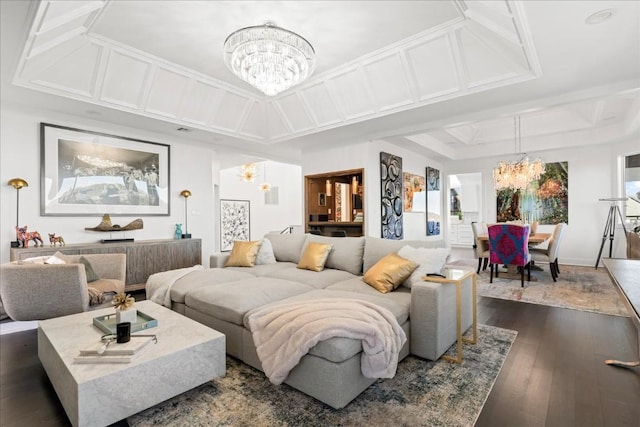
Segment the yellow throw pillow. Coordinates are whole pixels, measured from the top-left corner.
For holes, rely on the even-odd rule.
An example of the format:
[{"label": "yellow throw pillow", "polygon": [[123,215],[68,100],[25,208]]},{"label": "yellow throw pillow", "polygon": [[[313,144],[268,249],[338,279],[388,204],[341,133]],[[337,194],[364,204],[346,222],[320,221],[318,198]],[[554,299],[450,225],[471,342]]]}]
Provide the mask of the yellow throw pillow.
[{"label": "yellow throw pillow", "polygon": [[255,264],[256,258],[262,241],[235,241],[229,258],[225,264],[225,267],[253,267]]},{"label": "yellow throw pillow", "polygon": [[309,242],[306,247],[297,266],[300,269],[305,269],[318,272],[323,270],[325,263],[332,248],[332,245],[313,242]]},{"label": "yellow throw pillow", "polygon": [[392,253],[382,258],[364,274],[363,278],[364,282],[371,286],[382,293],[388,293],[399,287],[402,282],[409,277],[414,270],[419,266],[412,261],[405,259],[394,253]]}]

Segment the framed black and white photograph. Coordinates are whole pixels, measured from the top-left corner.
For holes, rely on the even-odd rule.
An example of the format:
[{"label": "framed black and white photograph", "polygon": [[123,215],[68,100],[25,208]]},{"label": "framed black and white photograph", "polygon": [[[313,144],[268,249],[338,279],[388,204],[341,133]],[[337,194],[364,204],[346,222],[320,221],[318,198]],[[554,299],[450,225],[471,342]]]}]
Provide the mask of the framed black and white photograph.
[{"label": "framed black and white photograph", "polygon": [[318,196],[318,206],[324,207],[325,205],[326,207],[326,193],[319,193]]},{"label": "framed black and white photograph", "polygon": [[235,241],[250,241],[250,200],[236,200],[220,199],[221,216],[221,251],[225,252],[231,250]]},{"label": "framed black and white photograph", "polygon": [[170,145],[85,130],[41,123],[41,216],[101,216],[107,213],[113,216],[147,215],[166,216],[170,214],[169,184],[170,180]]}]

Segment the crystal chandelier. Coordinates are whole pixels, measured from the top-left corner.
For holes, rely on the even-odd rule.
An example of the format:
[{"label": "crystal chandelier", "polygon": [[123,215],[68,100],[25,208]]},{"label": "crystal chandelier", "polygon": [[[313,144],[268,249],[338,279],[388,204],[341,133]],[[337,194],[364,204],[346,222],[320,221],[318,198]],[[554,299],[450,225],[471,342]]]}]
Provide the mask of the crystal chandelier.
[{"label": "crystal chandelier", "polygon": [[[495,190],[511,189],[515,191],[527,189],[532,182],[539,179],[542,174],[544,174],[546,169],[545,164],[542,160],[538,159],[531,161],[526,155],[517,162],[510,162],[500,161],[497,167],[493,169],[493,179]],[[520,117],[514,117],[514,128],[516,151],[519,152],[521,148],[521,138]]]},{"label": "crystal chandelier", "polygon": [[305,80],[312,74],[315,67],[315,51],[309,42],[302,37],[288,30],[278,27],[273,22],[268,22],[263,25],[244,28],[234,32],[227,37],[224,44],[224,60],[229,69],[240,78],[261,91],[268,96],[273,96]]}]

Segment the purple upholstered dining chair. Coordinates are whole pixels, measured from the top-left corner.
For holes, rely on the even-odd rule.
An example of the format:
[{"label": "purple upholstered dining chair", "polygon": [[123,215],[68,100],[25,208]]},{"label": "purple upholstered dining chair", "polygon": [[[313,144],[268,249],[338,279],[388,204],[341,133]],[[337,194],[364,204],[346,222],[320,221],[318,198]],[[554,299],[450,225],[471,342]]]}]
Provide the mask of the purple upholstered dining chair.
[{"label": "purple upholstered dining chair", "polygon": [[490,276],[490,283],[492,283],[494,267],[498,278],[498,265],[513,265],[521,268],[521,286],[524,287],[524,268],[527,267],[528,273],[528,280],[530,280],[531,257],[528,247],[528,243],[530,230],[529,225],[507,224],[496,224],[488,226],[489,244],[489,261],[491,265]]}]

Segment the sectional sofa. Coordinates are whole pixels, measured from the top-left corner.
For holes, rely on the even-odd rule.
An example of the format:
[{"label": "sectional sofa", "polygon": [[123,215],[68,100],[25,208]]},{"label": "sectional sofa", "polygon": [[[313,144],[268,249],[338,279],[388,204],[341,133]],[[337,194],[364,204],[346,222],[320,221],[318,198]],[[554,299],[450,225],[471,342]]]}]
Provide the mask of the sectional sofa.
[{"label": "sectional sofa", "polygon": [[[456,313],[455,286],[422,281],[414,283],[411,288],[402,286],[390,293],[381,293],[364,282],[362,275],[387,254],[399,251],[403,246],[442,248],[442,242],[415,241],[394,241],[368,237],[347,237],[333,238],[307,234],[267,234],[265,238],[272,248],[274,258],[269,263],[246,267],[224,267],[230,254],[213,254],[209,262],[212,268],[192,271],[173,282],[170,289],[171,309],[226,334],[227,353],[262,371],[247,319],[251,312],[264,306],[286,300],[308,301],[318,298],[355,298],[375,303],[391,311],[408,338],[400,353],[400,361],[410,354],[432,360],[438,359],[456,340]],[[285,383],[335,408],[344,407],[377,379],[362,376],[360,364],[361,340],[337,337],[318,343],[287,376]],[[322,271],[312,271],[296,268],[306,242],[328,243],[333,246]],[[472,322],[470,286],[466,286],[463,298],[463,330],[468,329]]]}]

